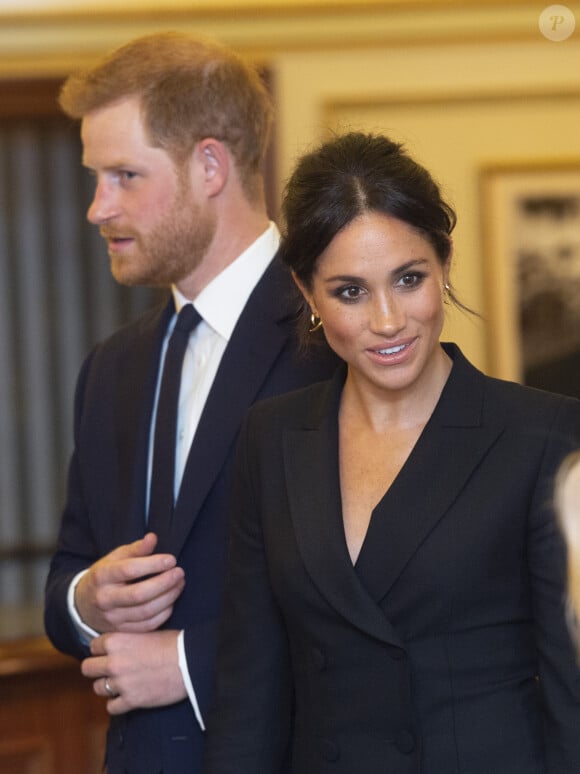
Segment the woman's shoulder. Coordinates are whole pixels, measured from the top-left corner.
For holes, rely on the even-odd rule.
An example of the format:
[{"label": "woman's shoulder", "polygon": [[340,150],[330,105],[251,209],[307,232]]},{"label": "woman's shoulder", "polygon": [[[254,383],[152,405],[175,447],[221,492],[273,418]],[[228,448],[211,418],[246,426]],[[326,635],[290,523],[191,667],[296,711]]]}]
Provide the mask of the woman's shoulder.
[{"label": "woman's shoulder", "polygon": [[566,407],[580,412],[580,399],[540,389],[516,382],[485,376],[491,396],[495,396],[503,402],[512,410],[541,410],[552,411],[560,407]]},{"label": "woman's shoulder", "polygon": [[266,426],[271,433],[277,428],[294,428],[317,427],[325,416],[337,411],[345,375],[344,369],[340,365],[335,374],[329,379],[312,383],[307,386],[257,401],[250,409],[247,416],[247,423],[254,428]]},{"label": "woman's shoulder", "polygon": [[479,394],[482,400],[484,415],[497,417],[501,416],[512,422],[549,422],[557,415],[580,417],[580,400],[575,398],[539,389],[516,382],[488,375],[477,368],[465,357],[456,346],[447,350],[452,353],[456,370],[452,395],[457,400],[467,400],[475,394]]},{"label": "woman's shoulder", "polygon": [[300,423],[306,421],[312,411],[323,410],[332,392],[336,377],[316,382],[301,388],[257,401],[251,408],[248,415],[252,423],[260,422],[281,423],[286,424],[296,422]]},{"label": "woman's shoulder", "polygon": [[580,439],[580,400],[572,397],[550,392],[510,381],[485,376],[487,386],[486,393],[486,407],[487,421],[492,422],[500,421],[508,428],[527,437],[531,437],[539,434],[548,437],[555,433],[559,437],[568,438],[576,444]]}]

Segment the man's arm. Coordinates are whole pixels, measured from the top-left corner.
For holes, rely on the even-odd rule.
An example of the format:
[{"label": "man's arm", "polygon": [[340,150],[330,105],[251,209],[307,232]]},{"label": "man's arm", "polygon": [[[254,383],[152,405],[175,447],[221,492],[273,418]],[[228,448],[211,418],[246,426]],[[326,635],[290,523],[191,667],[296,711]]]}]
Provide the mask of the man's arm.
[{"label": "man's arm", "polygon": [[[204,720],[213,679],[213,656],[216,648],[208,645],[208,638],[213,643],[215,639],[216,623],[212,622],[184,632],[173,630],[137,633],[120,632],[104,634],[92,640],[90,648],[91,656],[82,662],[82,673],[93,681],[95,694],[108,698],[107,709],[110,714],[122,714],[133,709],[169,705],[188,698],[201,729],[205,730]],[[203,648],[194,649],[194,655],[188,658],[197,667],[190,676],[185,647],[186,636],[191,650],[192,641],[204,642]],[[107,679],[109,688],[116,696],[112,697],[104,684]],[[211,664],[204,656],[211,653]]]},{"label": "man's arm", "polygon": [[[153,632],[137,633],[115,632],[102,635],[91,642],[91,656],[82,663],[82,674],[93,680],[95,693],[108,698],[107,709],[111,715],[122,714],[135,709],[169,705],[185,699],[187,694],[178,660],[178,643],[179,632],[175,630],[162,630]],[[105,686],[106,679],[110,689],[116,695],[112,697]]]},{"label": "man's arm", "polygon": [[185,582],[184,570],[176,565],[176,558],[170,554],[153,554],[157,539],[153,533],[148,533],[145,537],[128,545],[120,546],[94,563],[79,581],[76,588],[74,602],[82,622],[98,632],[129,632],[142,633],[156,630],[170,617],[176,600],[182,592]]}]

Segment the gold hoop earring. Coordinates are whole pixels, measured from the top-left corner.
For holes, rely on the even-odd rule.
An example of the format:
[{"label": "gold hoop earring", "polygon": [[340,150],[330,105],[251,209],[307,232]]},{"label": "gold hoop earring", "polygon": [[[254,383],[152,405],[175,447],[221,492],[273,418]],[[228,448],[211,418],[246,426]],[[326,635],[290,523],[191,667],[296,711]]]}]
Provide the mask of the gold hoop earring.
[{"label": "gold hoop earring", "polygon": [[322,327],[322,320],[318,316],[311,312],[310,319],[311,326],[307,332],[312,333],[316,331]]}]

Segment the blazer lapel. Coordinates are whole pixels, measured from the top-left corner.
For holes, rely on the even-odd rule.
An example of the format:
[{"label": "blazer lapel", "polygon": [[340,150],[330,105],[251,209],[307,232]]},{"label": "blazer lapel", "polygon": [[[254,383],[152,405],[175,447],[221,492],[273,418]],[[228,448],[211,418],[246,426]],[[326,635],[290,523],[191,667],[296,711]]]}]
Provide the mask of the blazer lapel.
[{"label": "blazer lapel", "polygon": [[345,371],[341,370],[319,395],[320,399],[314,408],[306,428],[286,431],[284,438],[284,451],[287,491],[298,547],[310,577],[333,607],[344,617],[374,637],[399,647],[403,645],[378,605],[374,603],[354,570],[347,548],[343,529],[338,466],[338,411]]},{"label": "blazer lapel", "polygon": [[120,545],[142,537],[145,530],[145,510],[150,422],[155,390],[160,352],[164,336],[170,319],[175,311],[172,298],[167,305],[157,310],[141,322],[134,339],[127,347],[118,381],[118,389],[116,399],[116,420],[118,459],[119,513],[115,523],[115,544]]},{"label": "blazer lapel", "polygon": [[238,322],[222,359],[207,401],[189,454],[175,511],[170,538],[171,551],[178,554],[211,488],[221,471],[236,440],[242,420],[248,408],[256,399],[274,363],[290,334],[290,326],[282,324],[288,321],[290,306],[285,297],[288,291],[288,281],[283,268],[274,260],[256,287]]},{"label": "blazer lapel", "polygon": [[437,406],[423,433],[399,475],[373,513],[369,527],[357,564],[357,571],[366,587],[377,603],[386,595],[420,545],[449,509],[484,456],[501,434],[503,427],[501,423],[482,425],[485,385],[485,377],[466,361],[457,348],[447,347],[454,360],[454,366]]}]

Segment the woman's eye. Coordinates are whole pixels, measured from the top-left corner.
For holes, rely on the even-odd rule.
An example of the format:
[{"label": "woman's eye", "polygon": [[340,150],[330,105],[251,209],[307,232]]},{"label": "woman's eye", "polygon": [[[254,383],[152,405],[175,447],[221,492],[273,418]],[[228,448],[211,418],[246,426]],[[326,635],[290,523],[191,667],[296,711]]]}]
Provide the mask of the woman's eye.
[{"label": "woman's eye", "polygon": [[401,287],[411,289],[421,284],[423,280],[425,275],[419,272],[414,272],[410,273],[407,273],[400,277],[397,284]]},{"label": "woman's eye", "polygon": [[361,288],[357,286],[348,286],[342,288],[338,290],[338,296],[343,299],[350,301],[358,299],[362,292]]}]

